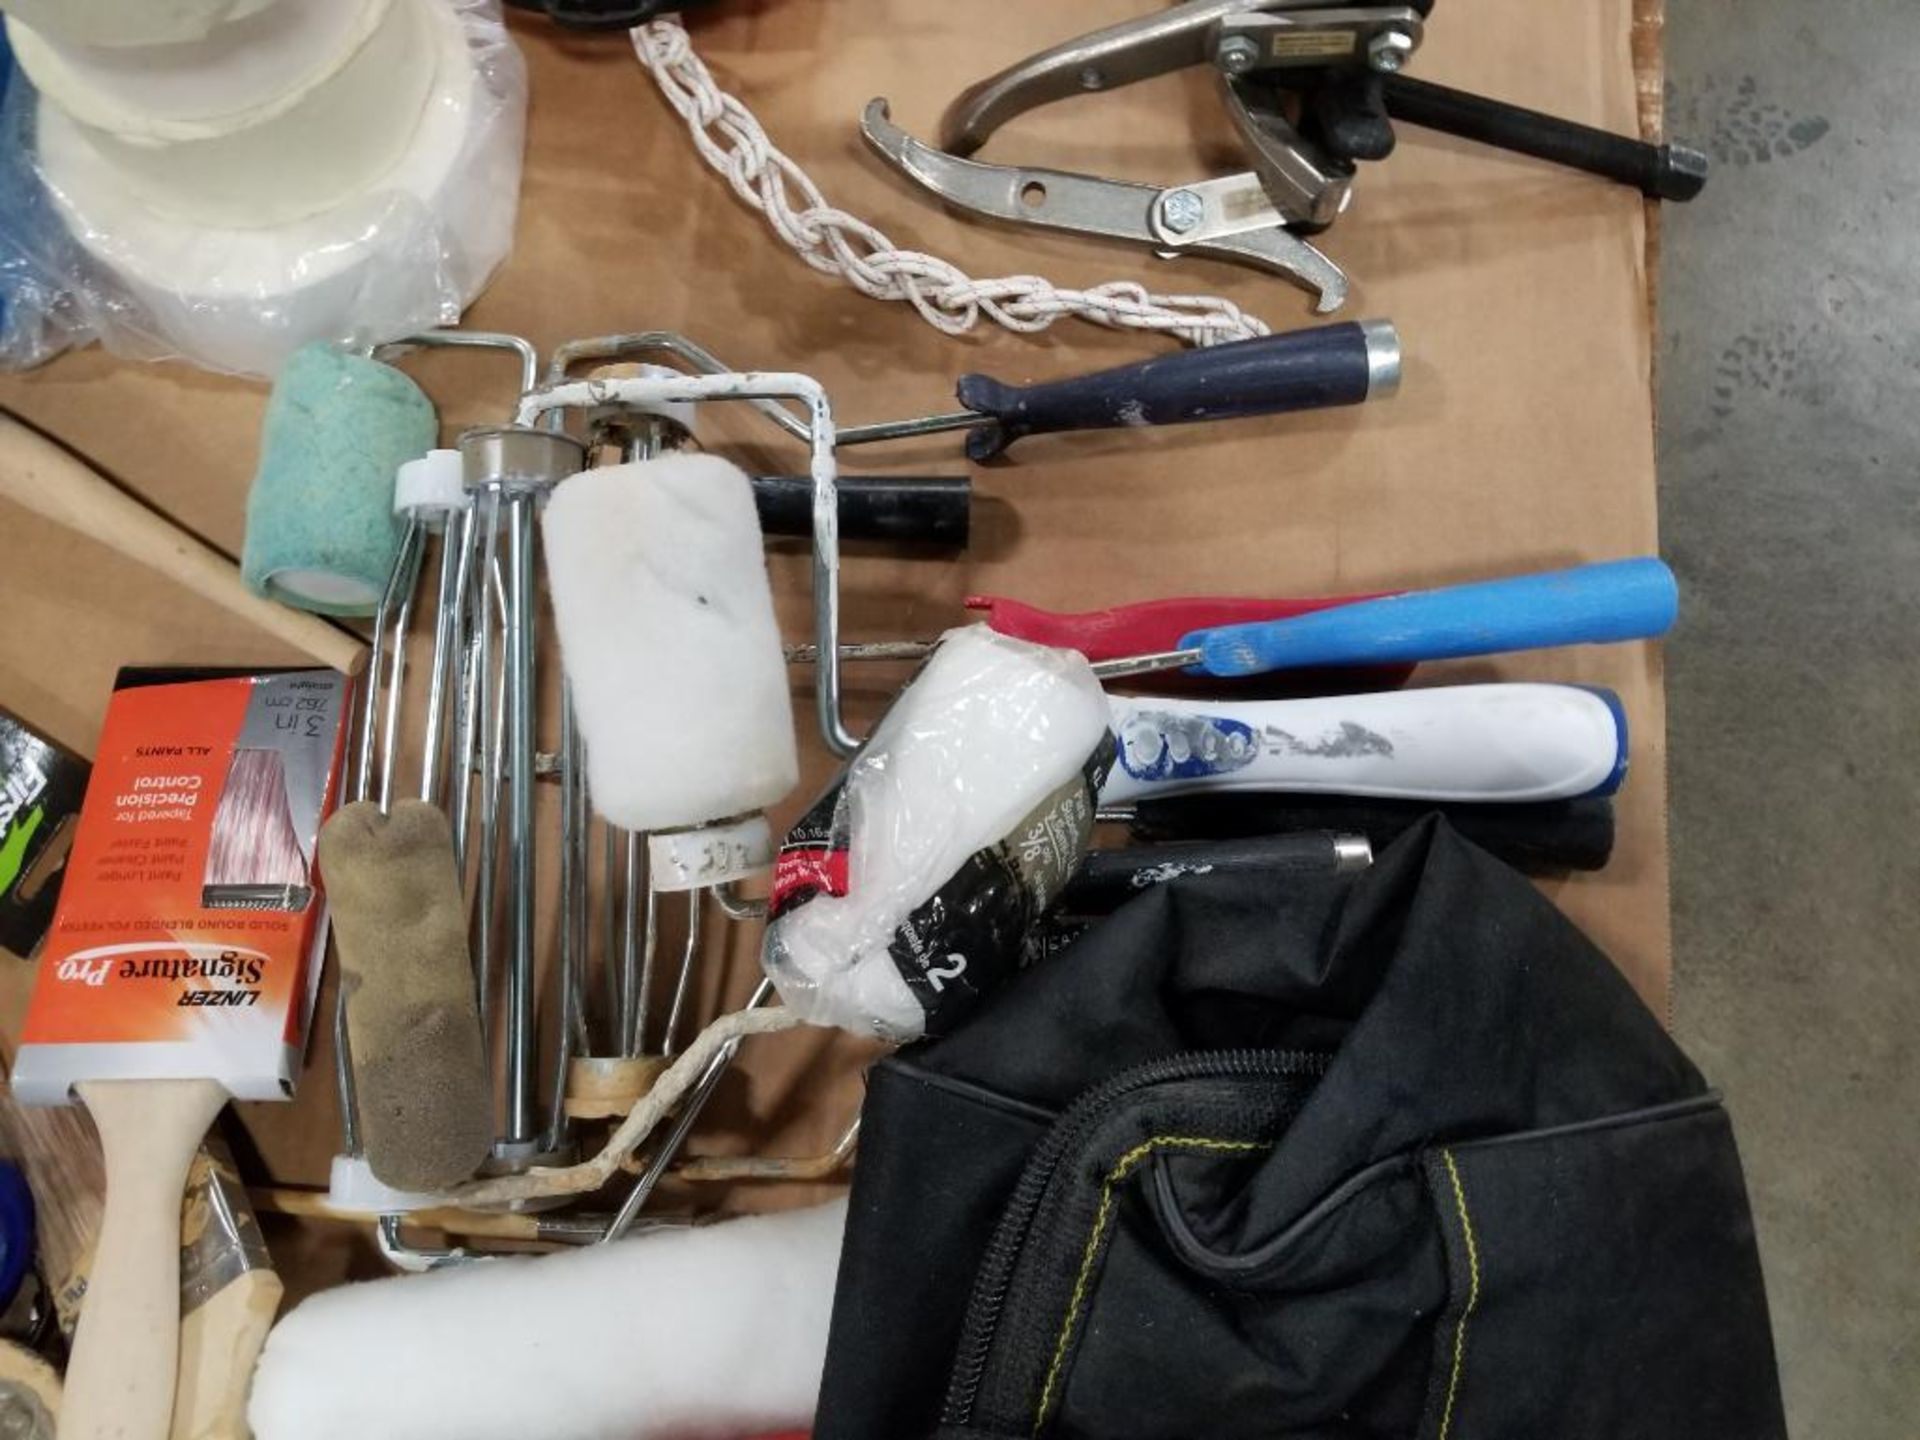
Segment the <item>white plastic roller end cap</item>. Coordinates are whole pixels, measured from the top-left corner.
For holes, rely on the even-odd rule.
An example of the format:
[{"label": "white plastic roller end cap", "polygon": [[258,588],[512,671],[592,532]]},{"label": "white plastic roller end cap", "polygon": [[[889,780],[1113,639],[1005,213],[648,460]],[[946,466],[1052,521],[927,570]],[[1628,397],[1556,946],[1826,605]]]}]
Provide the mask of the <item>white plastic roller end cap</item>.
[{"label": "white plastic roller end cap", "polygon": [[442,519],[448,514],[465,509],[469,501],[464,482],[463,457],[459,450],[436,449],[419,458],[403,463],[396,474],[394,510],[397,515],[417,514],[429,520]]},{"label": "white plastic roller end cap", "polygon": [[340,1211],[361,1215],[401,1214],[434,1207],[441,1203],[439,1197],[398,1190],[386,1185],[375,1177],[367,1161],[360,1156],[336,1155],[331,1161],[327,1199],[329,1204]]}]

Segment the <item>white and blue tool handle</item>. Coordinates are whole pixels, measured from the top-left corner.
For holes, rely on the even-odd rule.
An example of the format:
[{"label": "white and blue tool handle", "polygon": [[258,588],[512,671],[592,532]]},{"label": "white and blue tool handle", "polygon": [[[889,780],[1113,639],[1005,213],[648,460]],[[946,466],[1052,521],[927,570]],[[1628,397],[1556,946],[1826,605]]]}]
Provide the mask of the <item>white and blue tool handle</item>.
[{"label": "white and blue tool handle", "polygon": [[1475,685],[1352,696],[1251,702],[1113,696],[1110,701],[1118,755],[1098,798],[1102,807],[1194,793],[1251,791],[1341,795],[1440,802],[1534,802],[1613,793],[1624,780],[1628,761],[1628,731],[1618,697],[1609,691],[1568,685],[1523,683]]},{"label": "white and blue tool handle", "polygon": [[1281,620],[1207,629],[1184,636],[1179,650],[1191,653],[1196,671],[1224,679],[1308,666],[1410,663],[1553,647],[1650,639],[1667,633],[1678,616],[1678,589],[1670,569],[1656,557],[1641,557],[1530,575],[1389,596]]},{"label": "white and blue tool handle", "polygon": [[1399,337],[1390,322],[1377,321],[1329,325],[1163,355],[1148,360],[1055,382],[1016,386],[979,374],[963,375],[956,386],[960,404],[994,423],[979,425],[968,432],[967,451],[974,461],[987,461],[1024,436],[1067,431],[1186,423],[1352,405],[1391,394],[1399,384],[1401,365]]}]

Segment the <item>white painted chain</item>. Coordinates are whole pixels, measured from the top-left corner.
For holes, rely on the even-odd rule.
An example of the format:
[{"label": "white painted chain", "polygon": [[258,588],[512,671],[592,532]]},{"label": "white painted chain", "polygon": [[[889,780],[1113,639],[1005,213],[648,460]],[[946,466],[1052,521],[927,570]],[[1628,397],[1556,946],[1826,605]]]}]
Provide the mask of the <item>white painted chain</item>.
[{"label": "white painted chain", "polygon": [[737,99],[723,91],[695,52],[678,17],[666,15],[634,28],[630,34],[637,54],[669,103],[686,122],[699,153],[809,266],[843,279],[870,298],[909,302],[927,322],[951,336],[968,332],[984,318],[1015,332],[1036,333],[1067,315],[1112,328],[1169,333],[1195,346],[1265,336],[1269,326],[1221,297],[1153,294],[1135,282],[1112,282],[1084,290],[1061,289],[1038,275],[975,280],[941,257],[899,249],[877,228],[832,206],[804,170],[776,147],[752,113]]}]

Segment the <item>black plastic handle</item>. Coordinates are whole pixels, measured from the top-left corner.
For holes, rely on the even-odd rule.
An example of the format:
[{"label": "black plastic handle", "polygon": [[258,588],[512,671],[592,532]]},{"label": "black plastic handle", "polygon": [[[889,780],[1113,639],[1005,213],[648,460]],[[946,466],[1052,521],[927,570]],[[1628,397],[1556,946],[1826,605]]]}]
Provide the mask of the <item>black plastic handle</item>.
[{"label": "black plastic handle", "polygon": [[1257,873],[1277,878],[1335,873],[1344,868],[1362,868],[1361,860],[1341,845],[1344,837],[1332,832],[1302,832],[1233,839],[1192,841],[1092,851],[1062,892],[1055,911],[1060,915],[1083,916],[1108,914],[1138,894],[1185,874]]},{"label": "black plastic handle", "polygon": [[1615,820],[1612,802],[1604,797],[1535,804],[1440,805],[1337,797],[1263,794],[1247,792],[1141,802],[1131,826],[1137,838],[1156,840],[1218,839],[1329,830],[1366,836],[1378,853],[1426,815],[1440,811],[1460,834],[1519,869],[1538,874],[1599,870],[1607,864],[1614,848]]},{"label": "black plastic handle", "polygon": [[[965,476],[842,476],[836,482],[841,539],[960,548],[967,546],[970,530],[971,480]],[[764,534],[805,537],[812,534],[813,481],[807,476],[755,476],[751,482]]]},{"label": "black plastic handle", "polygon": [[961,405],[997,423],[977,426],[967,433],[967,451],[976,462],[990,459],[1024,436],[1068,431],[1195,422],[1359,404],[1397,389],[1400,370],[1399,340],[1391,324],[1378,321],[1332,325],[1184,351],[1062,381],[1016,387],[977,373],[960,377],[956,392]]},{"label": "black plastic handle", "polygon": [[1683,146],[1651,144],[1489,98],[1400,75],[1383,76],[1382,92],[1387,111],[1394,119],[1568,167],[1637,188],[1650,198],[1686,202],[1701,193],[1710,165],[1705,155]]}]

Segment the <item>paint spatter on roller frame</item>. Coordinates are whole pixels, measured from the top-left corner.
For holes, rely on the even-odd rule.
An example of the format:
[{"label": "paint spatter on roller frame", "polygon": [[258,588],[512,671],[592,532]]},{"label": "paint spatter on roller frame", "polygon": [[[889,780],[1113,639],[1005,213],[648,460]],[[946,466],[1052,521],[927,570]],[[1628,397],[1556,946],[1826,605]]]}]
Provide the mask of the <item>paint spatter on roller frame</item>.
[{"label": "paint spatter on roller frame", "polygon": [[1270,751],[1287,755],[1326,759],[1344,759],[1371,756],[1390,758],[1394,755],[1394,746],[1388,737],[1354,722],[1342,721],[1337,734],[1309,741],[1274,726],[1265,727],[1264,734]]}]

